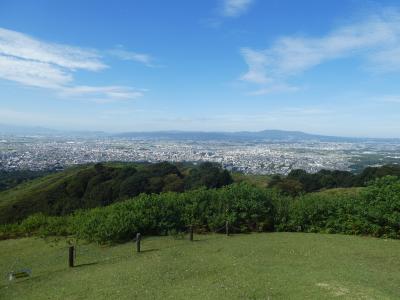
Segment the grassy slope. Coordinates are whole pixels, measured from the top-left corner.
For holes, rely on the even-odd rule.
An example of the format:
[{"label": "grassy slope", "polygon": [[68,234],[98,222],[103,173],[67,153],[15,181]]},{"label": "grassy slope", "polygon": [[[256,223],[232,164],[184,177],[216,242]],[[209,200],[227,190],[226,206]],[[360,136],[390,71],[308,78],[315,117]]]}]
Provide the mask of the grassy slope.
[{"label": "grassy slope", "polygon": [[[88,164],[86,165],[79,165],[70,167],[63,171],[56,173],[51,174],[31,180],[16,186],[17,187],[0,192],[0,207],[7,205],[14,202],[23,201],[28,198],[33,194],[42,194],[47,191],[53,188],[58,186],[64,182],[73,179],[79,172],[93,168],[93,164]],[[121,163],[105,163],[104,165],[115,167],[122,167],[127,164]]]},{"label": "grassy slope", "polygon": [[[40,200],[34,205],[45,207],[47,206],[47,202],[42,200],[43,196],[73,180],[77,175],[79,173],[83,171],[92,169],[94,164],[89,164],[85,165],[72,166],[61,172],[55,173],[42,177],[37,178],[18,185],[16,187],[0,192],[0,220],[5,219],[9,213],[8,208],[15,204],[17,204],[28,207],[32,206],[32,199]],[[105,163],[104,165],[115,167],[122,167],[127,165],[127,163]],[[142,165],[130,164],[135,166],[139,169],[144,167]]]},{"label": "grassy slope", "polygon": [[[93,164],[84,165],[72,166],[61,172],[55,173],[42,177],[37,178],[26,182],[16,186],[17,187],[0,192],[0,211],[2,207],[7,206],[11,203],[22,201],[29,201],[32,196],[38,194],[42,194],[58,186],[64,182],[73,179],[80,171],[91,169],[93,166]],[[108,166],[117,167],[122,167],[128,165],[125,163],[105,163],[104,165]],[[143,168],[143,166],[134,164],[129,164],[139,168]]]},{"label": "grassy slope", "polygon": [[38,197],[43,194],[60,185],[69,178],[73,178],[83,167],[74,167],[62,172],[58,173],[52,174],[29,181],[21,184],[11,189],[1,192],[0,193],[0,214],[8,212],[4,209],[9,207],[15,203],[29,203],[34,198]]},{"label": "grassy slope", "polygon": [[95,245],[83,245],[78,247],[77,262],[80,266],[73,269],[67,269],[67,251],[64,245],[51,246],[40,240],[31,239],[9,240],[0,242],[0,269],[4,273],[11,269],[13,264],[17,267],[31,267],[34,277],[16,282],[9,282],[2,278],[0,288],[0,299],[270,299],[397,299],[400,294],[400,260],[398,256],[400,249],[400,241],[337,235],[306,234],[298,233],[266,233],[233,236],[211,235],[196,236],[198,241],[192,243],[186,240],[181,240],[170,237],[151,237],[143,241],[144,252],[136,254],[132,243],[111,247],[102,248]]},{"label": "grassy slope", "polygon": [[234,182],[245,182],[261,188],[265,188],[267,187],[271,177],[271,175],[263,175],[249,174],[245,174],[233,172],[232,175]]},{"label": "grassy slope", "polygon": [[337,188],[327,189],[316,192],[313,193],[317,194],[328,195],[332,196],[339,195],[343,195],[356,196],[364,189],[366,189],[363,187],[352,187],[348,188]]}]

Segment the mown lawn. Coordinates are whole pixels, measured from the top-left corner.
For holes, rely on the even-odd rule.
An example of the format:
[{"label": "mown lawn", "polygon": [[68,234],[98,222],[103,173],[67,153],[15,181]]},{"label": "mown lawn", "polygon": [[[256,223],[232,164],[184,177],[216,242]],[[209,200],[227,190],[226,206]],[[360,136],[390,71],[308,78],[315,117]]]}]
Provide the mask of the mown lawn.
[{"label": "mown lawn", "polygon": [[[269,299],[400,299],[400,241],[339,235],[292,233],[261,233],[227,237],[223,235],[195,235],[196,241],[190,242],[186,239],[179,239],[171,237],[150,237],[143,240],[142,253],[136,255],[134,243],[127,243],[122,245],[102,247],[92,244],[78,246],[77,257],[77,267],[70,270],[67,266],[67,250],[65,242],[56,244],[33,238],[0,241],[0,268],[2,275],[0,289],[0,299]],[[26,267],[32,269],[32,278],[9,282],[6,278],[6,273],[11,270]]]}]

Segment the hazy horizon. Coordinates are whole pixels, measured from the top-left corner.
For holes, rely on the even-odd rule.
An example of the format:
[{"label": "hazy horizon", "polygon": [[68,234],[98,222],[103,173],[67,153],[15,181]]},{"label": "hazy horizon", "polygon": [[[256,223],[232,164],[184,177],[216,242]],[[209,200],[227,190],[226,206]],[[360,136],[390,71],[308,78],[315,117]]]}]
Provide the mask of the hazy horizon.
[{"label": "hazy horizon", "polygon": [[84,128],[77,129],[67,128],[54,128],[46,127],[38,125],[27,126],[20,124],[8,124],[0,123],[0,134],[12,134],[16,132],[20,133],[24,133],[32,134],[36,130],[40,130],[58,133],[80,133],[78,132],[87,133],[100,133],[114,135],[132,133],[202,133],[211,133],[231,134],[247,132],[248,133],[255,133],[272,131],[273,132],[275,131],[285,133],[293,132],[306,134],[309,135],[344,138],[367,139],[400,139],[399,137],[387,136],[380,137],[372,136],[362,136],[340,135],[335,135],[323,134],[316,132],[308,132],[300,130],[287,130],[276,128],[267,128],[260,130],[233,130],[229,131],[227,130],[223,131],[207,130],[195,130],[173,129],[147,130],[128,130],[126,131],[88,130]]},{"label": "hazy horizon", "polygon": [[400,4],[394,0],[374,1],[349,0],[333,1],[278,1],[241,0],[173,1],[115,1],[111,2],[81,1],[0,1],[0,123],[24,126],[37,126],[60,130],[117,132],[174,130],[216,132],[259,131],[270,129],[297,131],[323,135],[350,137],[400,138],[400,86],[398,82],[400,67]]}]

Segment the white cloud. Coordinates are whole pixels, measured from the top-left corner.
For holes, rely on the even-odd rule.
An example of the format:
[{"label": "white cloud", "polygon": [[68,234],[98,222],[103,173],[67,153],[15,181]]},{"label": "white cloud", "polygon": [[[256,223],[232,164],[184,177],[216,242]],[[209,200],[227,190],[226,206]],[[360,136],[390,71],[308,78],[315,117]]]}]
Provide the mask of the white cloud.
[{"label": "white cloud", "polygon": [[76,86],[72,87],[66,87],[59,91],[63,96],[69,96],[88,97],[95,100],[97,102],[108,102],[118,100],[128,100],[137,98],[142,96],[145,90],[141,90],[128,87],[116,86],[102,86],[98,87],[94,86]]},{"label": "white cloud", "polygon": [[246,12],[253,1],[254,0],[223,0],[222,15],[228,17],[236,17]]},{"label": "white cloud", "polygon": [[48,63],[30,60],[26,60],[17,58],[16,57],[0,55],[0,77],[9,80],[17,82],[24,85],[36,87],[56,89],[63,85],[67,84],[72,81],[72,75]]},{"label": "white cloud", "polygon": [[256,50],[249,48],[242,48],[241,53],[248,66],[248,71],[241,76],[241,80],[259,85],[261,90],[270,91],[274,85],[288,85],[283,83],[290,77],[297,75],[327,61],[347,57],[355,57],[362,58],[370,68],[381,71],[400,71],[400,13],[396,10],[385,10],[379,14],[374,15],[361,22],[339,28],[321,37],[314,38],[310,37],[289,36],[280,38],[268,48],[260,50]]},{"label": "white cloud", "polygon": [[244,74],[241,78],[243,80],[260,84],[265,84],[270,82],[270,79],[268,79],[265,69],[268,65],[268,58],[263,52],[253,50],[249,48],[242,48],[241,52],[249,68],[248,72]]},{"label": "white cloud", "polygon": [[264,95],[274,93],[282,93],[295,92],[299,90],[300,90],[300,88],[295,86],[291,86],[287,84],[283,83],[275,83],[277,84],[272,84],[266,87],[262,87],[254,91],[247,93],[249,95],[253,96]]},{"label": "white cloud", "polygon": [[148,54],[134,52],[125,50],[119,47],[117,48],[109,51],[110,54],[119,58],[123,60],[133,61],[141,63],[149,67],[154,67],[153,61],[153,57]]},{"label": "white cloud", "polygon": [[5,29],[0,27],[0,55],[17,57],[20,59],[35,61],[52,64],[61,67],[74,70],[77,69],[83,69],[93,71],[104,69],[107,66],[100,61],[100,56],[93,50],[83,49],[66,45],[43,42],[21,33]]},{"label": "white cloud", "polygon": [[392,72],[400,70],[400,45],[390,49],[384,50],[382,50],[369,57],[370,63],[370,64],[373,68],[374,69],[381,72]]},{"label": "white cloud", "polygon": [[[44,88],[53,90],[61,95],[71,97],[81,97],[99,99],[110,101],[115,100],[124,100],[137,98],[143,95],[144,90],[138,90],[130,87],[112,86],[93,86],[79,85],[75,84],[73,75],[77,70],[98,71],[107,68],[97,51],[66,45],[45,42],[31,37],[22,33],[0,28],[0,78],[16,82],[25,86]],[[145,63],[149,62],[149,58],[140,55],[135,58]]]}]

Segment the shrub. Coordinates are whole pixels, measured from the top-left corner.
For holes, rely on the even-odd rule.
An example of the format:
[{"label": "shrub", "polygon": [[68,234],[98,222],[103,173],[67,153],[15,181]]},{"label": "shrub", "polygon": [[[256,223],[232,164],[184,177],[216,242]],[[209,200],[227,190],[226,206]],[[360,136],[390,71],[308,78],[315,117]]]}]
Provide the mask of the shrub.
[{"label": "shrub", "polygon": [[287,216],[283,213],[276,225],[279,230],[294,231],[338,233],[370,235],[380,237],[400,238],[400,180],[396,177],[388,176],[376,180],[359,194],[327,194],[319,193],[309,194],[293,199],[286,208],[284,205],[280,210],[287,209]]},{"label": "shrub", "polygon": [[235,184],[219,189],[201,189],[184,193],[178,193],[170,192],[150,195],[142,194],[135,198],[106,207],[77,212],[73,217],[74,231],[78,237],[87,240],[101,243],[122,241],[132,239],[139,230],[144,235],[155,234],[167,234],[171,232],[183,232],[190,226],[194,226],[199,229],[206,230],[214,230],[224,225],[227,218],[235,231],[272,230],[273,226],[273,209],[271,200],[266,191],[244,184]]},{"label": "shrub", "polygon": [[313,193],[293,198],[274,191],[255,187],[245,183],[228,185],[218,189],[200,189],[181,193],[169,192],[158,194],[141,194],[134,198],[104,207],[77,211],[72,216],[52,217],[41,214],[31,216],[18,224],[0,226],[0,239],[26,235],[50,236],[55,235],[71,235],[84,240],[101,243],[114,243],[133,239],[138,231],[145,235],[160,235],[169,234],[178,235],[193,225],[197,231],[218,231],[228,220],[231,231],[239,232],[260,231],[295,231],[370,235],[378,237],[400,238],[400,179],[391,176],[378,179],[359,193]]}]

